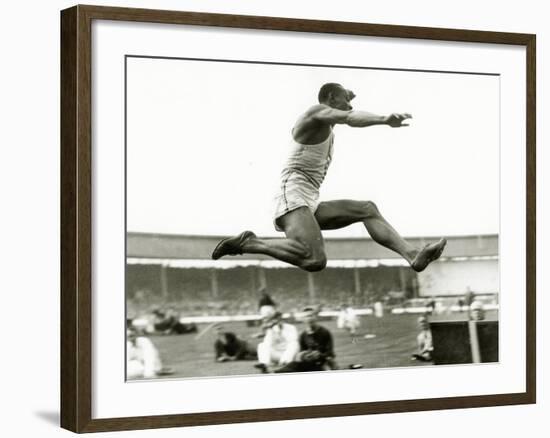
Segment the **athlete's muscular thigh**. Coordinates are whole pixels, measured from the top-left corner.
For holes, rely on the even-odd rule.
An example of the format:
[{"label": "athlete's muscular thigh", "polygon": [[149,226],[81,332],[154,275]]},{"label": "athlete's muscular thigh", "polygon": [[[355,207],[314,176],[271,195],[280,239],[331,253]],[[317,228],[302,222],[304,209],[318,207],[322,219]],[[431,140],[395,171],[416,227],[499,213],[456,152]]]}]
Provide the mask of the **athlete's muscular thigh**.
[{"label": "athlete's muscular thigh", "polygon": [[311,211],[306,207],[301,207],[286,214],[279,219],[279,224],[286,234],[287,238],[295,240],[303,244],[311,253],[307,255],[312,258],[320,258],[324,257],[324,241],[317,221]]},{"label": "athlete's muscular thigh", "polygon": [[324,230],[339,229],[361,221],[367,217],[370,206],[372,203],[368,201],[344,200],[335,200],[320,203],[315,214],[315,216],[320,228]]}]

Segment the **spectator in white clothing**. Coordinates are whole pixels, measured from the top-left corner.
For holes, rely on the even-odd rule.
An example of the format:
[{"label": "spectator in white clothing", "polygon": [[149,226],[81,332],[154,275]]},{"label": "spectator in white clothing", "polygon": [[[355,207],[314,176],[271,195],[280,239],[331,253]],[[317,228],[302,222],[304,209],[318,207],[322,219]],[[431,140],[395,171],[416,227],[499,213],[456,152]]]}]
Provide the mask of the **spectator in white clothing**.
[{"label": "spectator in white clothing", "polygon": [[129,328],[127,331],[127,366],[126,371],[128,380],[144,378],[154,378],[161,375],[166,375],[173,374],[172,370],[167,368],[163,368],[159,353],[153,343],[148,337],[139,335],[135,329]]},{"label": "spectator in white clothing", "polygon": [[337,324],[338,329],[346,329],[351,335],[355,335],[357,330],[360,326],[360,322],[354,310],[350,305],[345,304],[341,306],[341,309],[338,315]]},{"label": "spectator in white clothing", "polygon": [[434,349],[433,346],[432,336],[428,320],[425,316],[421,316],[423,317],[418,318],[418,323],[421,329],[421,330],[417,337],[418,353],[411,356],[411,360],[417,360],[425,362],[429,362],[432,361],[432,353]]},{"label": "spectator in white clothing", "polygon": [[257,350],[259,363],[254,365],[265,373],[272,372],[275,368],[283,366],[293,361],[299,351],[298,331],[294,325],[283,322],[281,313],[277,311],[264,321],[265,334],[264,340],[258,346]]}]

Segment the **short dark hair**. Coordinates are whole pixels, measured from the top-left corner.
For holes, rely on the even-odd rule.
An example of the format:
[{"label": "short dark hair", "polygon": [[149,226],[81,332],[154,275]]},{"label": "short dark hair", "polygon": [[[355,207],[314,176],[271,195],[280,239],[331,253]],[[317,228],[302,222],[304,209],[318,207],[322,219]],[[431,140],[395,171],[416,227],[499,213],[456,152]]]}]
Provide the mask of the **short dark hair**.
[{"label": "short dark hair", "polygon": [[328,99],[330,94],[334,92],[338,89],[342,87],[340,84],[336,83],[325,83],[320,89],[318,95],[318,99],[319,103],[325,103]]}]

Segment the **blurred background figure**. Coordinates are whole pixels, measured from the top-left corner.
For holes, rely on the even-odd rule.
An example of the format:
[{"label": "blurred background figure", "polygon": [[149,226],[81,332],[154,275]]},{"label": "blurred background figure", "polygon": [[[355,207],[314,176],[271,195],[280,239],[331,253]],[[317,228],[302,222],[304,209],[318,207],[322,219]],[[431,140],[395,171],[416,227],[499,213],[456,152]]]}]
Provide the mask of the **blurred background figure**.
[{"label": "blurred background figure", "polygon": [[470,320],[477,321],[484,320],[485,318],[485,311],[483,305],[480,301],[475,300],[471,303],[470,308]]},{"label": "blurred background figure", "polygon": [[140,333],[144,333],[151,334],[155,332],[155,323],[157,319],[155,312],[156,309],[153,309],[151,312],[143,313],[136,317],[131,320],[131,325],[133,329]]},{"label": "blurred background figure", "polygon": [[272,298],[267,291],[265,287],[259,290],[261,295],[260,297],[258,307],[259,305],[259,311],[261,318],[265,318],[269,317],[275,313],[277,306],[276,302]]},{"label": "blurred background figure", "polygon": [[337,328],[347,330],[351,335],[355,335],[360,325],[360,321],[354,310],[349,304],[344,304],[340,306],[340,311],[337,318]]},{"label": "blurred background figure", "polygon": [[184,324],[179,321],[179,315],[173,308],[169,308],[164,311],[157,309],[153,310],[152,314],[154,315],[154,332],[161,334],[180,334],[193,333],[197,332],[197,327],[195,323]]},{"label": "blurred background figure", "polygon": [[424,316],[418,318],[418,324],[421,330],[417,337],[418,353],[412,355],[411,358],[413,360],[417,360],[427,362],[432,361],[433,344],[431,332],[428,319]]},{"label": "blurred background figure", "polygon": [[374,308],[374,313],[375,317],[380,318],[382,318],[384,314],[384,307],[382,302],[378,301],[376,301],[373,306]]},{"label": "blurred background figure", "polygon": [[257,352],[259,363],[254,366],[265,373],[273,371],[273,367],[279,367],[288,364],[294,360],[299,351],[298,332],[295,326],[291,324],[283,322],[281,312],[276,311],[264,321],[265,335],[264,340],[257,346]]},{"label": "blurred background figure", "polygon": [[139,334],[137,330],[131,326],[127,328],[127,379],[148,378],[153,378],[162,375],[168,375],[174,372],[170,369],[163,368],[159,353],[157,349],[149,338]]},{"label": "blurred background figure", "polygon": [[468,287],[467,285],[466,290],[464,297],[464,304],[469,308],[474,301],[475,299],[475,295],[473,291],[471,289],[469,285]]},{"label": "blurred background figure", "polygon": [[217,338],[214,344],[215,352],[215,360],[218,362],[222,362],[240,360],[253,360],[257,358],[257,354],[255,348],[246,341],[238,337],[234,332],[226,331],[223,325],[218,324],[214,327],[215,329]]},{"label": "blurred background figure", "polygon": [[427,313],[432,314],[433,314],[436,308],[436,303],[435,299],[431,298],[427,301],[426,305],[427,309]]},{"label": "blurred background figure", "polygon": [[323,326],[318,323],[318,309],[311,307],[307,307],[303,309],[303,314],[302,318],[305,324],[305,330],[300,334],[299,341],[300,351],[296,356],[294,361],[276,370],[275,372],[296,372],[317,371],[332,370],[337,369],[335,358],[333,339],[331,332]]}]

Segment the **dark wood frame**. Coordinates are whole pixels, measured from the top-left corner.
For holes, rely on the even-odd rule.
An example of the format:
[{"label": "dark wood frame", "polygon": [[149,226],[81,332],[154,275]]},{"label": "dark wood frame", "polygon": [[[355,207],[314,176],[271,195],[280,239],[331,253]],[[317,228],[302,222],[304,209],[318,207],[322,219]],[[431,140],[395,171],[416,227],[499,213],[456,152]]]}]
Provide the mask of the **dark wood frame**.
[{"label": "dark wood frame", "polygon": [[[80,5],[61,11],[61,426],[75,432],[89,432],[296,419],[342,416],[536,403],[536,166],[535,143],[536,79],[535,75],[536,35],[525,34],[355,23],[187,12],[87,6]],[[92,377],[91,250],[92,246],[91,191],[92,166],[91,143],[91,22],[100,19],[113,20],[307,32],[504,44],[525,46],[527,54],[526,121],[527,184],[526,287],[527,295],[526,346],[526,392],[506,394],[328,405],[169,415],[98,419],[92,419]]]}]

